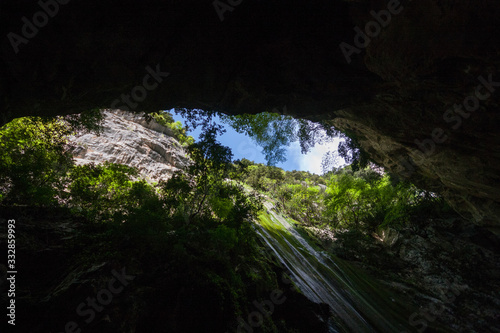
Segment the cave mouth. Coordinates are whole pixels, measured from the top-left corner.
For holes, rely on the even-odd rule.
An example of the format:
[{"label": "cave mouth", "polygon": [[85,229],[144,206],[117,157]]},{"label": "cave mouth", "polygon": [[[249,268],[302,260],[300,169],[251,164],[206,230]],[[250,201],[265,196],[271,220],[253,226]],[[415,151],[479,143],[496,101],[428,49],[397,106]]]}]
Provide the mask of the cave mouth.
[{"label": "cave mouth", "polygon": [[[2,124],[18,117],[76,114],[94,108],[125,108],[150,112],[173,108],[215,110],[230,114],[253,114],[285,107],[290,116],[317,122],[326,121],[355,140],[369,157],[387,170],[426,189],[443,195],[457,212],[475,224],[497,228],[500,222],[500,163],[498,130],[500,97],[498,93],[500,36],[496,34],[500,9],[493,1],[485,1],[480,7],[458,2],[446,4],[433,0],[423,3],[408,1],[319,1],[313,4],[302,1],[244,2],[235,6],[229,4],[222,16],[212,3],[150,0],[143,2],[128,0],[120,4],[75,0],[70,3],[54,2],[57,12],[48,13],[45,4],[9,0],[2,2],[1,27],[0,102]],[[390,13],[390,22],[380,21],[383,11]]]},{"label": "cave mouth", "polygon": [[[379,170],[369,169],[354,171],[349,167],[329,175],[330,179],[305,172],[289,172],[249,161],[234,164],[235,169],[224,169],[231,161],[230,154],[211,133],[218,121],[207,122],[205,112],[199,111],[201,123],[207,132],[200,136],[201,145],[191,144],[186,132],[167,113],[149,114],[106,109],[100,137],[93,132],[77,135],[83,149],[76,151],[79,163],[62,163],[69,158],[65,136],[74,132],[58,119],[17,119],[0,130],[0,144],[20,144],[2,152],[0,179],[9,171],[12,184],[7,204],[0,204],[0,212],[22,228],[17,242],[26,277],[21,287],[38,291],[19,299],[18,307],[45,319],[36,322],[37,328],[32,327],[32,321],[23,321],[20,326],[35,332],[61,327],[91,327],[96,330],[121,331],[124,326],[135,327],[137,332],[179,327],[184,331],[200,331],[200,325],[217,329],[235,328],[254,323],[255,311],[272,300],[276,312],[266,325],[285,325],[301,332],[319,331],[373,331],[396,332],[418,325],[411,318],[425,315],[417,310],[429,306],[429,296],[448,296],[431,303],[455,309],[465,307],[461,301],[480,303],[472,318],[460,319],[460,327],[470,327],[483,317],[482,327],[493,325],[495,318],[483,313],[494,313],[490,291],[497,289],[495,252],[498,248],[498,239],[448,210],[440,198],[413,187],[403,187]],[[427,323],[434,331],[443,323],[458,325],[453,311]],[[93,294],[109,314],[105,320],[92,320]],[[69,118],[77,128],[85,119],[94,126],[100,112]],[[121,291],[112,296],[109,281],[122,283]],[[226,176],[236,170],[237,179],[248,185],[247,190]],[[341,258],[354,261],[354,265],[329,255],[330,251]],[[251,200],[265,196],[263,207]],[[191,152],[192,162],[184,156],[183,147]],[[193,321],[193,313],[204,310],[203,314]],[[277,289],[286,291],[286,304]],[[429,253],[439,253],[439,257],[429,260]],[[84,317],[82,310],[87,309],[88,321],[76,316]],[[400,218],[412,217],[401,226]],[[372,273],[385,284],[372,280]],[[41,267],[58,267],[52,271]],[[396,287],[390,292],[386,284]],[[164,312],[172,313],[165,320]]]},{"label": "cave mouth", "polygon": [[[500,40],[499,27],[500,7],[495,0],[483,0],[478,4],[465,1],[354,0],[198,1],[131,0],[115,1],[87,0],[1,0],[0,13],[0,124],[27,116],[73,116],[76,125],[83,111],[114,108],[151,113],[173,108],[239,115],[273,111],[316,123],[324,122],[349,136],[366,156],[389,172],[427,192],[439,194],[460,217],[420,219],[424,224],[401,233],[385,230],[360,237],[349,232],[337,252],[362,267],[375,262],[373,272],[388,269],[390,285],[398,275],[415,286],[417,311],[410,320],[424,329],[442,319],[467,331],[486,331],[498,326],[498,268],[498,239],[482,227],[500,233],[500,93]],[[221,333],[229,315],[238,326],[236,313],[252,314],[254,299],[264,300],[275,287],[290,289],[288,275],[283,268],[269,263],[264,251],[253,251],[245,241],[247,234],[238,235],[216,223],[193,224],[175,195],[168,198],[175,216],[167,225],[152,223],[162,212],[147,182],[134,183],[134,171],[116,166],[80,167],[82,183],[73,189],[83,198],[78,214],[87,214],[87,220],[50,205],[0,207],[0,225],[7,231],[9,218],[20,222],[18,257],[24,267],[19,277],[19,307],[36,319],[18,322],[31,332],[64,329],[75,332],[75,309],[89,297],[108,295],[108,282],[121,272],[137,276],[107,309],[111,315],[91,323],[104,331],[118,331],[126,326],[145,331],[204,331],[208,322]],[[283,320],[303,332],[320,331],[328,320],[328,310],[293,292],[283,307],[276,307],[277,325]],[[53,203],[53,193],[23,177],[23,173],[39,177],[40,184],[66,166],[63,159],[47,172],[13,163],[21,193],[31,200]],[[126,204],[113,205],[113,200],[97,200],[86,188],[107,189],[110,174],[122,175]],[[142,149],[157,159],[171,159],[180,165],[185,161],[150,141],[154,134],[144,130]],[[217,193],[231,197],[225,201],[212,200],[213,208],[205,217],[226,216],[234,193],[221,187]],[[96,219],[116,219],[119,228],[84,223]],[[440,316],[430,316],[436,300],[444,295]],[[125,215],[134,217],[125,234],[118,234]],[[32,154],[31,159],[43,163],[47,150],[40,155]],[[214,306],[215,299],[227,305],[227,313]],[[96,175],[101,177],[97,186],[89,181]],[[377,241],[363,245],[368,235]],[[0,157],[15,151],[1,149]],[[203,200],[203,195],[192,195],[193,200]],[[299,191],[303,184],[296,183],[292,189]],[[307,181],[296,172],[297,182]],[[322,193],[319,185],[310,194]],[[278,326],[277,331],[285,331],[291,327]],[[314,216],[314,208],[304,214]],[[192,186],[180,179],[179,185]],[[403,288],[399,294],[412,294]],[[63,191],[65,183],[56,182]]]}]

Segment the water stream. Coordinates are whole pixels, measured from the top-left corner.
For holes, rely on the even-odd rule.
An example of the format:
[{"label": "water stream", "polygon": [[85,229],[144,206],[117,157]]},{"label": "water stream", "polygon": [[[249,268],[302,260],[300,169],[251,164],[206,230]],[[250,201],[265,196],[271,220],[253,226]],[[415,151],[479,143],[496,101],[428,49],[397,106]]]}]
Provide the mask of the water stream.
[{"label": "water stream", "polygon": [[259,235],[289,272],[294,283],[303,294],[312,301],[318,303],[325,303],[330,306],[332,314],[330,325],[331,332],[396,332],[413,331],[409,328],[408,319],[412,311],[405,306],[396,296],[390,294],[379,284],[370,279],[361,271],[337,258],[317,249],[307,238],[302,236],[289,221],[275,210],[272,203],[265,202],[266,211],[260,215],[260,226],[257,231]]}]

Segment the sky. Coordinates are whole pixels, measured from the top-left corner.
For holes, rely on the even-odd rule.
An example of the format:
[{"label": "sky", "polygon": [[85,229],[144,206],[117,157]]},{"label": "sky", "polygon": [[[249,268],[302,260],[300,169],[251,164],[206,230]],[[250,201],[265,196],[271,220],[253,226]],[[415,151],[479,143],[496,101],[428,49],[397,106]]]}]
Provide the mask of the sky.
[{"label": "sky", "polygon": [[[322,174],[321,162],[324,154],[329,151],[337,151],[340,138],[336,138],[332,141],[321,145],[315,145],[308,154],[301,154],[300,146],[298,142],[294,142],[287,147],[286,162],[277,164],[277,166],[287,171],[291,171],[295,170],[306,171],[320,175]],[[220,143],[231,148],[233,155],[233,160],[245,158],[254,162],[266,164],[266,160],[261,152],[262,148],[254,143],[253,140],[244,134],[238,133],[228,125],[225,125],[226,133],[219,135],[218,139]],[[199,128],[194,130],[191,130],[187,133],[192,136],[197,140],[201,131]],[[179,120],[185,125],[183,117],[175,113],[174,110],[169,110],[175,120]],[[215,120],[222,124],[217,116]],[[343,159],[340,160],[343,164]]]}]

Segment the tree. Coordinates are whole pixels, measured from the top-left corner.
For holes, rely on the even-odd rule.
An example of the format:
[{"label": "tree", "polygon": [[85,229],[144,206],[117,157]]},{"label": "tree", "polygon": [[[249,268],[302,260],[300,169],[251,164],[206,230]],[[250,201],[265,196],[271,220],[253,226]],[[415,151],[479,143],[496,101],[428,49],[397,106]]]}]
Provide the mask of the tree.
[{"label": "tree", "polygon": [[66,175],[73,165],[73,161],[67,137],[76,132],[93,132],[98,134],[101,129],[102,114],[100,110],[95,109],[80,114],[53,118],[31,117],[18,118],[0,128],[0,200],[5,204],[43,205],[58,205],[64,195],[63,191],[67,184]]},{"label": "tree", "polygon": [[268,165],[274,165],[280,162],[286,162],[286,151],[285,147],[289,146],[292,142],[299,142],[303,154],[309,152],[316,144],[320,144],[331,141],[336,137],[343,138],[339,145],[339,152],[329,152],[324,156],[322,164],[324,172],[331,170],[333,167],[339,164],[339,157],[341,157],[349,164],[353,164],[355,168],[364,168],[368,162],[368,156],[361,148],[356,137],[351,133],[343,133],[337,130],[327,121],[315,122],[304,119],[295,119],[290,116],[273,113],[263,112],[255,115],[246,114],[233,116],[221,115],[223,121],[233,127],[237,132],[246,134],[255,141],[255,143],[263,148],[263,152]]},{"label": "tree", "polygon": [[229,221],[237,224],[250,217],[256,205],[252,200],[248,201],[241,188],[228,179],[233,167],[231,163],[232,154],[230,149],[220,144],[216,138],[221,129],[218,125],[208,126],[200,136],[200,140],[187,148],[192,161],[186,172],[179,171],[169,180],[161,185],[168,208],[177,219],[182,219],[187,224],[194,223],[192,221],[214,217],[220,222]]},{"label": "tree", "polygon": [[85,216],[89,221],[98,222],[107,222],[111,221],[122,222],[126,220],[133,210],[143,206],[156,196],[153,188],[143,180],[133,180],[139,176],[137,169],[123,165],[106,162],[98,165],[93,163],[74,167],[70,170],[68,178],[69,181],[67,199],[67,206],[71,208],[76,214]]},{"label": "tree", "polygon": [[291,142],[296,141],[296,129],[297,123],[291,116],[283,116],[276,113],[269,113],[265,112],[254,115],[247,114],[235,116],[222,115],[222,120],[234,128],[237,132],[246,134],[253,139],[256,143],[262,147],[268,165],[274,165],[277,163],[286,161],[286,150],[283,148],[288,146]]},{"label": "tree", "polygon": [[[372,232],[378,228],[390,225],[395,226],[407,223],[414,212],[418,210],[420,205],[426,206],[428,200],[426,195],[411,184],[402,182],[394,182],[389,175],[381,175],[369,168],[354,172],[350,166],[330,177],[326,193],[325,203],[326,209],[325,213],[334,227],[352,228]],[[441,204],[436,200],[437,205]]]},{"label": "tree", "polygon": [[169,128],[172,132],[174,137],[184,146],[188,146],[194,143],[194,138],[187,135],[187,128],[183,126],[180,121],[175,121],[171,113],[164,111],[157,112],[146,115],[146,120],[150,121],[153,119],[158,123],[163,126]]},{"label": "tree", "polygon": [[30,118],[17,118],[0,129],[0,183],[1,193],[0,198],[6,203],[14,203],[32,205],[56,205],[60,194],[65,186],[65,175],[74,162],[68,149],[66,137],[73,132],[72,128],[60,118],[50,119],[43,119],[38,117]]}]

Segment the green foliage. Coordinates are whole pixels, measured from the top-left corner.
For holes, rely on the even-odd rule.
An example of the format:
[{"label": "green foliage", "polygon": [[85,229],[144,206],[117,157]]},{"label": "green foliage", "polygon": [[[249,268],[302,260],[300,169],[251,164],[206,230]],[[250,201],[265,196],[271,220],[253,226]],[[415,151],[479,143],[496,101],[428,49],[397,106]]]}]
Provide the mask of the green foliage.
[{"label": "green foliage", "polygon": [[343,138],[339,144],[339,148],[338,152],[328,152],[324,155],[322,164],[324,172],[331,170],[340,162],[339,157],[343,158],[347,164],[352,164],[356,170],[364,168],[368,165],[369,157],[361,148],[357,137],[351,133],[343,133],[337,130],[327,122],[314,122],[303,119],[295,119],[290,116],[264,112],[252,115],[248,114],[231,116],[221,115],[223,121],[233,127],[237,132],[246,134],[254,140],[256,144],[262,147],[264,155],[268,165],[274,165],[277,163],[286,161],[286,147],[292,143],[298,141],[301,147],[301,153],[308,153],[316,144],[320,144],[331,141],[335,137]]},{"label": "green foliage", "polygon": [[161,112],[157,112],[149,114],[149,116],[153,118],[156,122],[164,126],[167,126],[175,122],[172,115],[168,112],[164,111],[159,111]]},{"label": "green foliage", "polygon": [[[310,225],[321,225],[325,223],[322,213],[323,209],[324,186],[325,180],[320,176],[304,171],[298,171],[286,172],[281,169],[276,167],[259,164],[248,163],[244,161],[237,161],[236,164],[238,172],[237,178],[244,182],[255,190],[259,191],[276,200],[277,207],[284,211],[295,219]],[[323,189],[319,186],[323,184]]]},{"label": "green foliage", "polygon": [[169,127],[173,132],[177,140],[184,146],[188,146],[194,143],[194,141],[195,141],[193,137],[186,134],[186,130],[182,125],[181,121],[177,121],[175,122],[170,124]]},{"label": "green foliage", "polygon": [[359,143],[358,139],[353,133],[347,132],[344,136],[345,140],[339,143],[338,152],[339,156],[343,158],[348,165],[352,165],[352,169],[355,171],[366,168],[370,161],[368,154],[362,149]]},{"label": "green foliage", "polygon": [[414,212],[418,211],[416,207],[428,204],[442,205],[442,201],[438,198],[418,189],[411,184],[401,182],[393,183],[389,175],[381,175],[371,169],[367,168],[356,172],[351,171],[341,172],[332,176],[329,180],[325,199],[326,215],[329,219],[332,226],[336,228],[351,228],[363,230],[369,232],[375,231],[377,228],[389,226],[396,227],[408,224]]},{"label": "green foliage", "polygon": [[135,181],[134,178],[138,176],[137,170],[127,166],[107,162],[99,165],[91,164],[79,166],[75,166],[69,173],[68,200],[67,205],[77,214],[81,215],[94,222],[123,222],[130,219],[138,210],[149,215],[161,208],[161,202],[153,186],[142,180]]},{"label": "green foliage", "polygon": [[[235,325],[237,316],[250,312],[251,301],[276,287],[276,278],[270,266],[271,261],[257,245],[255,231],[251,222],[262,207],[258,196],[248,193],[230,177],[247,172],[254,164],[244,159],[238,166],[231,164],[231,152],[214,139],[221,130],[217,125],[205,125],[205,131],[199,142],[191,144],[188,148],[192,163],[186,170],[177,173],[168,181],[153,185],[141,180],[137,170],[126,166],[110,163],[75,166],[69,152],[66,136],[74,132],[74,127],[61,119],[49,120],[23,118],[13,122],[0,129],[0,174],[3,204],[16,205],[59,206],[71,214],[70,220],[84,222],[73,242],[80,249],[76,264],[91,265],[98,261],[118,260],[140,262],[142,268],[154,271],[154,276],[165,278],[166,289],[175,291],[172,295],[176,298],[178,290],[209,291],[204,294],[198,293],[209,304],[218,308],[214,313],[220,313]],[[275,168],[264,169],[266,178],[278,183],[284,180],[283,172]]]},{"label": "green foliage", "polygon": [[254,164],[237,162],[240,178],[250,186],[274,199],[277,207],[296,220],[306,225],[311,226],[327,227],[337,229],[354,229],[369,233],[386,226],[397,227],[407,225],[415,218],[430,211],[435,212],[446,209],[443,200],[435,195],[418,189],[414,186],[408,183],[394,181],[389,175],[383,175],[369,167],[356,171],[354,166],[348,166],[322,177],[317,175],[302,171],[285,172],[277,168],[260,164]]},{"label": "green foliage", "polygon": [[279,201],[283,209],[290,214],[291,217],[307,225],[321,225],[323,222],[323,218],[321,213],[323,204],[323,198],[319,187],[301,183],[302,184],[288,184],[280,187],[277,193],[276,197]]},{"label": "green foliage", "polygon": [[31,205],[57,205],[57,194],[61,192],[65,184],[64,175],[73,163],[71,154],[67,150],[67,143],[66,136],[72,133],[72,128],[60,118],[54,119],[30,118],[18,118],[7,124],[0,129],[0,179],[1,199],[4,204],[19,203]]},{"label": "green foliage", "polygon": [[192,136],[187,136],[187,131],[180,121],[175,121],[170,113],[166,111],[159,111],[161,112],[152,113],[148,115],[147,119],[153,119],[159,124],[168,128],[172,131],[174,137],[185,147],[193,144],[195,140]]},{"label": "green foliage", "polygon": [[367,182],[362,178],[355,177],[346,173],[332,177],[328,185],[327,191],[328,197],[326,207],[327,216],[331,217],[337,227],[340,226],[348,227],[351,222],[355,227],[359,227],[360,222],[366,218],[372,211],[373,205],[372,199],[376,200],[377,198],[371,196],[372,189],[371,184]]},{"label": "green foliage", "polygon": [[[93,240],[106,241],[105,246],[86,253],[92,253],[92,260],[120,255],[119,246],[136,251],[135,255],[143,261],[160,258],[161,266],[168,267],[168,284],[175,290],[189,289],[210,290],[214,296],[209,303],[219,305],[226,313],[235,317],[248,310],[249,299],[245,296],[253,295],[263,286],[270,288],[275,281],[269,262],[256,245],[256,235],[251,222],[262,208],[258,194],[248,194],[234,179],[242,180],[275,200],[277,206],[302,223],[309,225],[368,231],[381,227],[407,223],[412,216],[429,212],[442,203],[439,199],[408,184],[392,182],[388,176],[382,176],[369,169],[354,172],[352,168],[346,168],[324,177],[300,171],[286,172],[278,168],[254,163],[244,159],[231,164],[231,151],[215,140],[222,128],[208,121],[202,124],[204,131],[198,143],[190,142],[187,150],[193,163],[185,170],[177,173],[170,179],[157,185],[139,179],[137,169],[110,163],[75,166],[69,153],[66,137],[76,129],[93,128],[87,125],[78,128],[78,120],[72,125],[59,119],[24,118],[15,120],[0,129],[0,182],[2,204],[16,205],[57,206],[69,208],[74,218],[87,221],[93,232],[82,236],[91,244]],[[239,122],[244,130],[260,131],[262,140],[268,140],[270,133],[290,133],[291,125],[273,125],[269,133],[262,119],[274,119],[265,117],[249,127]],[[278,134],[276,141],[268,145],[270,159],[279,160],[278,143],[286,143],[288,139]],[[157,118],[184,136],[186,131],[167,114],[161,113]],[[194,113],[192,122],[201,121]],[[153,269],[163,269],[157,265]]]},{"label": "green foliage", "polygon": [[198,142],[188,147],[188,152],[193,162],[188,168],[187,172],[179,171],[168,181],[162,185],[162,189],[168,209],[175,218],[184,220],[187,225],[195,219],[215,219],[215,223],[228,222],[237,226],[245,220],[250,220],[259,203],[245,196],[241,187],[228,180],[232,170],[231,159],[232,154],[229,148],[221,145],[216,139],[219,128],[213,127],[206,130],[200,137]]},{"label": "green foliage", "polygon": [[274,113],[267,113],[265,112],[254,115],[247,114],[235,116],[222,116],[223,121],[227,123],[239,133],[243,133],[249,136],[259,145],[263,148],[263,153],[269,166],[277,163],[286,161],[286,148],[292,142],[297,140],[296,133],[297,122],[291,116],[285,116]]},{"label": "green foliage", "polygon": [[65,116],[62,119],[71,127],[73,131],[81,133],[82,132],[90,132],[98,134],[102,131],[102,123],[104,116],[102,110],[98,109],[94,109],[78,114],[73,114]]},{"label": "green foliage", "polygon": [[63,190],[67,184],[66,174],[71,169],[73,162],[72,156],[69,151],[68,136],[77,132],[92,132],[97,133],[101,130],[102,112],[96,109],[76,115],[52,118],[30,117],[18,118],[0,128],[0,200],[3,204],[46,205],[57,205],[62,198]]}]

